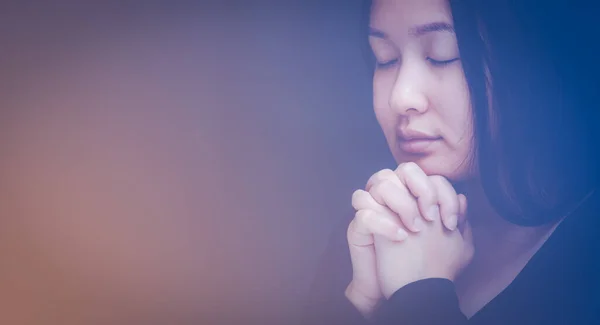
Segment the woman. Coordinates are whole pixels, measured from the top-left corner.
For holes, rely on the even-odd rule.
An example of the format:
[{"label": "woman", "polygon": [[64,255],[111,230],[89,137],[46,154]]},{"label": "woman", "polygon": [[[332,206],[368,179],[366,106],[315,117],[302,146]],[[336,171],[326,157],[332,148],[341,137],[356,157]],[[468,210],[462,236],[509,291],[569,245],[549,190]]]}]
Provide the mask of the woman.
[{"label": "woman", "polygon": [[376,0],[369,4],[369,44],[376,62],[373,77],[373,99],[375,113],[398,167],[374,173],[363,190],[356,191],[351,200],[356,213],[331,246],[312,291],[310,315],[322,323],[441,324],[599,324],[599,246],[595,237],[599,225],[595,190],[598,184],[596,114],[597,69],[591,45],[583,45],[578,39],[592,44],[595,34],[594,13],[584,4],[544,2],[543,8],[533,1]]}]

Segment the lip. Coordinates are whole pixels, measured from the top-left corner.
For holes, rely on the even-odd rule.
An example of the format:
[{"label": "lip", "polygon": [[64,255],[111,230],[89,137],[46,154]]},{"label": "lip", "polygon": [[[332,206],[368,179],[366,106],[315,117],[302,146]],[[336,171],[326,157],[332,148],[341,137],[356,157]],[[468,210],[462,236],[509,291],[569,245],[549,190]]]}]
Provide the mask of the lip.
[{"label": "lip", "polygon": [[398,132],[398,145],[401,150],[407,153],[427,153],[432,145],[433,145],[442,139],[441,137],[413,130],[403,130]]}]

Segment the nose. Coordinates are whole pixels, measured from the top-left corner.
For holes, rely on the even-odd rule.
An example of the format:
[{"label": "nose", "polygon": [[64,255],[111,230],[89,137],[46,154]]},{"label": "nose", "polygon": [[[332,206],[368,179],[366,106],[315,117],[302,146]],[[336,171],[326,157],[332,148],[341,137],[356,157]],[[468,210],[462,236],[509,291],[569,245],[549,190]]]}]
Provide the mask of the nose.
[{"label": "nose", "polygon": [[426,72],[414,65],[404,63],[398,70],[397,75],[391,90],[389,101],[390,107],[396,112],[401,115],[416,115],[425,113],[427,111],[429,104],[428,98],[426,94],[426,87],[425,82]]}]

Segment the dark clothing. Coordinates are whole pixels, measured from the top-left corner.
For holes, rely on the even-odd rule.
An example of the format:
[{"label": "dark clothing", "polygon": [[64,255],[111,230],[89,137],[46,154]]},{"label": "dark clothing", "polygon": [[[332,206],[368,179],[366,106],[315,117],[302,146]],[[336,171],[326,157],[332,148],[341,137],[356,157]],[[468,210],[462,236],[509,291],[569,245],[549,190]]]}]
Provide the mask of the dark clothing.
[{"label": "dark clothing", "polygon": [[345,232],[349,219],[344,221],[324,257],[312,289],[308,311],[311,320],[307,323],[313,325],[336,324],[368,324],[427,325],[431,324],[452,325],[458,324],[513,325],[550,325],[559,324],[564,325],[600,324],[600,252],[597,235],[600,231],[598,195],[593,195],[572,214],[563,221],[510,285],[469,320],[460,311],[453,283],[444,279],[427,279],[412,283],[400,289],[377,309],[372,321],[367,322],[345,297],[344,291],[351,279],[351,267]]}]

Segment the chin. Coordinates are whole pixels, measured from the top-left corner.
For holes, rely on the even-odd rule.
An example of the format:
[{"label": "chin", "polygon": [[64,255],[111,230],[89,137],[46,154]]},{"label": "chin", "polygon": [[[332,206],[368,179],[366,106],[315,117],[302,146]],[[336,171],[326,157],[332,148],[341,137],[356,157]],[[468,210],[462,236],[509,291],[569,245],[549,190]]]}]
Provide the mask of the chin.
[{"label": "chin", "polygon": [[398,164],[409,162],[414,162],[428,175],[437,175],[444,176],[453,183],[463,182],[473,177],[473,169],[468,160],[431,154],[427,155],[418,155],[394,154],[395,157]]}]

